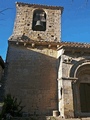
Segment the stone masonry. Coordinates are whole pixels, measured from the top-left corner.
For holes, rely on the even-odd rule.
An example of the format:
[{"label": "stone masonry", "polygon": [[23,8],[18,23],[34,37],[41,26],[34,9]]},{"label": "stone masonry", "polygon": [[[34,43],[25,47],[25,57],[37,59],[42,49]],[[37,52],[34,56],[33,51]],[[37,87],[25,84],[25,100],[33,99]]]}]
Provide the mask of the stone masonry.
[{"label": "stone masonry", "polygon": [[85,107],[88,106],[89,106],[89,87],[88,87],[90,83],[90,64],[90,55],[89,57],[90,51],[90,45],[88,44],[78,44],[77,42],[76,46],[74,43],[70,43],[66,45],[62,44],[64,45],[58,50],[58,55],[60,63],[59,66],[58,83],[58,88],[59,106],[59,111],[61,111],[61,116],[65,116],[65,118],[82,117],[89,117],[90,115],[89,111],[89,107]]},{"label": "stone masonry", "polygon": [[[58,69],[57,48],[57,43],[60,39],[61,34],[60,33],[61,26],[60,25],[60,21],[61,13],[63,8],[61,7],[47,6],[30,4],[18,3],[16,3],[17,12],[16,17],[13,34],[11,36],[9,40],[7,58],[6,63],[7,61],[7,67],[8,69],[6,75],[5,92],[6,94],[10,93],[14,96],[21,100],[22,100],[22,104],[26,106],[24,110],[31,115],[52,115],[52,111],[58,109],[58,102],[57,104],[58,98],[58,92],[57,94],[58,88],[58,83],[57,79],[58,75]],[[46,12],[46,30],[44,31],[33,31],[32,29],[33,11],[37,9],[44,9],[42,10]]]},{"label": "stone masonry", "polygon": [[22,100],[23,105],[25,105],[25,111],[29,112],[31,114],[39,114],[39,115],[43,114],[52,115],[52,113],[53,109],[57,109],[57,70],[57,66],[56,51],[53,49],[48,49],[41,46],[38,47],[38,46],[34,48],[34,49],[28,46],[29,47],[26,47],[18,45],[9,45],[9,47],[7,59],[8,69],[6,85],[6,93],[12,93],[12,95],[17,97],[18,99]]},{"label": "stone masonry", "polygon": [[[42,40],[47,41],[60,41],[61,39],[61,13],[62,11],[60,10],[64,9],[62,7],[46,6],[40,5],[28,4],[24,4],[16,3],[16,6],[17,10],[15,23],[13,32],[12,36],[12,40],[14,40],[14,38],[18,36],[22,36],[24,32],[26,36],[33,40],[38,40],[37,37],[38,39],[38,34],[39,34]],[[37,8],[42,9],[45,11],[46,15],[46,31],[33,31],[32,28],[33,12],[33,11],[37,9]]]},{"label": "stone masonry", "polygon": [[[64,119],[71,120],[69,119],[76,120],[89,120],[90,114],[90,44],[66,42],[61,42],[61,15],[64,7],[51,6],[21,3],[16,2],[16,6],[17,10],[16,16],[13,33],[9,39],[8,43],[8,47],[4,77],[5,79],[5,94],[9,93],[21,100],[23,105],[25,105],[24,111],[30,115],[47,116],[47,120],[57,119],[58,120],[66,120]],[[38,27],[44,27],[46,24],[46,28],[43,30]],[[36,16],[41,17],[37,20]],[[36,24],[39,19],[39,25]],[[33,27],[37,27],[37,29],[33,29]],[[45,18],[43,22],[42,17]],[[36,22],[34,25],[32,21]],[[41,22],[46,23],[42,25]],[[59,115],[60,112],[60,117]],[[54,117],[49,117],[52,116]]]}]

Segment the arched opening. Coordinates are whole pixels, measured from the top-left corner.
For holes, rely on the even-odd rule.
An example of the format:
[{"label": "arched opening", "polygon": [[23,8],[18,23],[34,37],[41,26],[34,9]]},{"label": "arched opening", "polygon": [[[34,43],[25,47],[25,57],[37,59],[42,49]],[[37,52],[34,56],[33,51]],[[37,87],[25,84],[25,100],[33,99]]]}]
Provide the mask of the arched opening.
[{"label": "arched opening", "polygon": [[46,14],[44,10],[40,9],[36,9],[33,13],[33,19],[32,26],[32,30],[37,31],[45,31],[46,29]]},{"label": "arched opening", "polygon": [[75,116],[78,117],[85,117],[90,116],[90,64],[85,64],[81,66],[77,69],[76,73],[76,77],[79,79],[75,82],[74,81],[73,87],[74,101],[74,106]]},{"label": "arched opening", "polygon": [[80,102],[81,110],[82,114],[84,112],[90,113],[90,83],[80,83],[80,90],[79,88],[80,94]]}]

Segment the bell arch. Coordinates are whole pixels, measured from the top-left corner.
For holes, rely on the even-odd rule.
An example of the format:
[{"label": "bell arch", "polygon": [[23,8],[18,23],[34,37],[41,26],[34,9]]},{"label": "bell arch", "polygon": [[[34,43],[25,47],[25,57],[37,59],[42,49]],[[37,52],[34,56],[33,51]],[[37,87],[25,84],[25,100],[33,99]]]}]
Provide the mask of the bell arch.
[{"label": "bell arch", "polygon": [[78,80],[74,82],[73,83],[73,92],[74,108],[74,112],[76,117],[87,117],[89,116],[90,118],[90,60],[81,60],[83,61],[79,61],[76,65],[77,66],[73,66],[72,70],[73,70],[71,75],[74,75],[72,76],[78,78]]},{"label": "bell arch", "polygon": [[46,14],[44,10],[42,9],[35,9],[33,12],[33,17],[32,26],[32,30],[35,31],[45,31],[46,29]]}]

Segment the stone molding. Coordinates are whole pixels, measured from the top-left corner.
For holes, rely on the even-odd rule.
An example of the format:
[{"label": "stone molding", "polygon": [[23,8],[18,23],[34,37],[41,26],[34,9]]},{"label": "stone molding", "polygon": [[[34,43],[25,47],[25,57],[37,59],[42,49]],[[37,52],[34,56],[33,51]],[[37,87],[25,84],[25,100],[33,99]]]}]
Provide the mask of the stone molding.
[{"label": "stone molding", "polygon": [[50,49],[51,48],[57,49],[59,46],[58,42],[54,42],[42,41],[32,41],[34,40],[28,41],[20,41],[16,40],[18,41],[14,40],[16,41],[8,41],[9,45],[12,44],[13,45],[22,46],[26,47],[25,46],[27,47],[28,45],[29,47],[32,46],[30,47],[35,48],[37,46],[41,46],[46,47]]},{"label": "stone molding", "polygon": [[58,9],[62,10],[62,13],[64,8],[60,6],[51,6],[38,4],[32,4],[19,2],[16,2],[16,5],[21,6],[19,5],[23,6],[27,6],[26,5],[30,7],[33,6],[35,9],[35,7],[42,8],[50,9],[54,9],[58,10]]},{"label": "stone molding", "polygon": [[72,77],[76,77],[77,71],[81,66],[85,65],[90,64],[90,59],[83,59],[77,62],[77,63],[73,65],[70,71],[70,75],[68,76]]},{"label": "stone molding", "polygon": [[72,81],[77,80],[78,80],[78,78],[70,77],[62,77],[56,80],[74,80]]},{"label": "stone molding", "polygon": [[[58,49],[56,50],[65,49],[65,51],[71,51],[72,48],[72,52],[74,52],[78,50],[82,52],[81,50],[83,50],[83,52],[85,51],[85,52],[90,52],[90,44],[85,44],[85,43],[74,43],[74,42],[58,42],[58,41],[55,42],[55,41],[39,40],[37,39],[37,40],[32,40],[32,39],[28,38],[29,40],[22,39],[22,37],[16,37],[16,38],[11,37],[8,41],[8,42],[19,42],[19,43],[22,43],[25,42],[25,43],[29,44],[29,43],[33,42],[38,44],[39,43],[39,44],[47,44],[47,43],[52,45],[57,45],[58,46]],[[84,49],[83,48],[84,48]],[[74,50],[74,51],[73,51]],[[86,51],[87,50],[87,51]]]}]

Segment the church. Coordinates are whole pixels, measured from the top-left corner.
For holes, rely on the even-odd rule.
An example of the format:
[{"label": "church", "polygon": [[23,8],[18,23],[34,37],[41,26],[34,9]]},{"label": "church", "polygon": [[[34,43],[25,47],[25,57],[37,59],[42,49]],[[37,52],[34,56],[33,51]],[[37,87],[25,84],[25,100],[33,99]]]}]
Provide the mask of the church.
[{"label": "church", "polygon": [[32,4],[17,2],[16,5],[16,17],[13,32],[8,41],[8,46],[6,60],[5,65],[1,57],[0,60],[0,79],[1,75],[4,82],[2,86],[0,86],[0,90],[4,88],[4,95],[9,93],[19,99],[22,100],[22,104],[25,105],[24,111],[25,111],[31,115],[48,116],[60,116],[66,119],[72,118],[72,120],[75,120],[75,118],[81,118],[90,117],[90,44],[79,43],[69,42],[61,42],[61,17],[63,13],[63,7],[59,6],[50,6],[44,5]]}]

